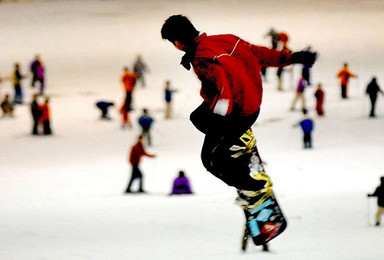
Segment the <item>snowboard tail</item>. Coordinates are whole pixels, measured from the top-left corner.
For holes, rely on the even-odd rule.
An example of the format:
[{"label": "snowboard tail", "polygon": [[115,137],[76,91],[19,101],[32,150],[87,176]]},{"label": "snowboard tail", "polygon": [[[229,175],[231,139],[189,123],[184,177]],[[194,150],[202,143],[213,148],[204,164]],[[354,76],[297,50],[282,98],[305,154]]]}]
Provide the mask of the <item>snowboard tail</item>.
[{"label": "snowboard tail", "polygon": [[264,166],[256,146],[256,141],[252,131],[248,130],[240,139],[245,146],[234,145],[229,149],[235,153],[231,156],[237,158],[244,155],[251,155],[249,162],[250,176],[262,184],[262,188],[256,191],[238,190],[239,197],[237,199],[238,204],[243,208],[246,218],[248,231],[255,245],[266,245],[266,243],[279,235],[287,228],[287,222],[272,190],[272,182],[269,176],[265,172]]}]

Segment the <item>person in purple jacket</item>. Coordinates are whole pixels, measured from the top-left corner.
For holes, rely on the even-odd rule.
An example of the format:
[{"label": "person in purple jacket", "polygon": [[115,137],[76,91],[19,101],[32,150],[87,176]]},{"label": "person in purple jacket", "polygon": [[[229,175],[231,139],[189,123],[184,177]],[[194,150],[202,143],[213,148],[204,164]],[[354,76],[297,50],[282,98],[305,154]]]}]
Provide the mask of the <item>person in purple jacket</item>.
[{"label": "person in purple jacket", "polygon": [[30,66],[30,70],[32,74],[32,78],[31,85],[33,89],[35,87],[35,83],[38,82],[40,86],[39,93],[41,95],[45,94],[44,93],[45,84],[44,70],[44,66],[41,60],[39,55],[36,55],[34,60],[31,62]]},{"label": "person in purple jacket", "polygon": [[191,186],[189,180],[185,175],[184,171],[179,171],[179,176],[174,180],[171,194],[170,195],[192,194]]}]

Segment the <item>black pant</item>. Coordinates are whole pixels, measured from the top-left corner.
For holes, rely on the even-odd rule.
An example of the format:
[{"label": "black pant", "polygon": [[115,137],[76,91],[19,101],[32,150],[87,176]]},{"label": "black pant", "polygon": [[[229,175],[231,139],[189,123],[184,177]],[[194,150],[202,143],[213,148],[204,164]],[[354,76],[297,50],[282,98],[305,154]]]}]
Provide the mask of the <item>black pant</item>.
[{"label": "black pant", "polygon": [[39,120],[39,116],[33,116],[33,129],[32,133],[33,135],[37,135],[38,133]]},{"label": "black pant", "polygon": [[343,99],[344,99],[348,98],[347,93],[347,85],[342,84],[341,87],[341,95]]},{"label": "black pant", "polygon": [[43,123],[43,133],[46,135],[51,135],[52,133],[50,125],[50,121],[49,120],[45,120]]},{"label": "black pant", "polygon": [[131,192],[131,187],[135,179],[139,179],[139,191],[143,191],[143,176],[138,166],[139,165],[132,165],[132,171],[131,178],[129,182],[128,186],[126,190],[126,192]]},{"label": "black pant", "polygon": [[375,108],[377,97],[377,95],[370,95],[371,106],[370,117],[374,117],[375,115]]},{"label": "black pant", "polygon": [[264,183],[257,181],[250,176],[249,162],[251,154],[244,155],[237,158],[232,157],[233,152],[229,149],[234,145],[244,145],[239,138],[253,125],[259,115],[259,111],[247,117],[231,115],[223,117],[212,113],[208,104],[204,103],[191,113],[190,118],[195,127],[205,134],[205,138],[201,153],[201,157],[204,167],[215,176],[223,181],[230,186],[233,186],[239,189],[250,190],[259,190]]},{"label": "black pant", "polygon": [[311,132],[305,132],[303,137],[304,147],[305,148],[310,148],[312,147],[312,143]]}]

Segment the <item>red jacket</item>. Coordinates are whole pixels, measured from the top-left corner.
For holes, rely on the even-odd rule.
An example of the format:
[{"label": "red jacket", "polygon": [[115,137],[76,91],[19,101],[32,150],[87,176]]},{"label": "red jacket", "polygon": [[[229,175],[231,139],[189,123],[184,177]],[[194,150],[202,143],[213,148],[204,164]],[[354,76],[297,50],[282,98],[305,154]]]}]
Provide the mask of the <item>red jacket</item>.
[{"label": "red jacket", "polygon": [[142,144],[143,143],[137,142],[131,149],[130,155],[129,157],[129,161],[131,164],[132,165],[139,165],[140,161],[142,156],[150,156],[145,150]]},{"label": "red jacket", "polygon": [[211,109],[213,109],[219,99],[229,100],[229,106],[227,114],[231,113],[235,106],[240,115],[247,116],[256,112],[260,107],[262,100],[262,90],[261,67],[271,67],[269,66],[281,67],[293,63],[290,61],[291,53],[287,51],[278,51],[264,47],[253,45],[245,41],[234,35],[222,35],[208,36],[204,33],[196,39],[196,50],[191,62],[195,72],[202,83],[201,94],[205,102],[211,103]]},{"label": "red jacket", "polygon": [[123,84],[125,92],[132,92],[134,88],[137,78],[135,74],[134,73],[129,71],[125,71],[121,77],[121,80]]},{"label": "red jacket", "polygon": [[39,106],[39,110],[41,111],[40,121],[43,122],[49,120],[50,120],[50,112],[49,105],[48,103],[44,103]]}]

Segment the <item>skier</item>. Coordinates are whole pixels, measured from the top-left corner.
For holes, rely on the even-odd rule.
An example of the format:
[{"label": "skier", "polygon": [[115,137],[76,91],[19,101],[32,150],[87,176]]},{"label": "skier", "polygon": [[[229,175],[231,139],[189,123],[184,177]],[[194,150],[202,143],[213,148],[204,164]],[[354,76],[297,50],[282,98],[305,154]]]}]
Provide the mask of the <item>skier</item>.
[{"label": "skier", "polygon": [[325,97],[325,93],[322,87],[322,84],[320,83],[318,83],[317,88],[314,94],[314,95],[316,99],[316,111],[319,117],[320,116],[324,116],[324,112],[323,105]]},{"label": "skier", "polygon": [[378,92],[379,92],[384,95],[384,92],[382,91],[377,83],[377,81],[376,77],[373,77],[371,81],[368,85],[366,89],[366,94],[369,95],[369,96],[371,103],[370,117],[375,117],[375,108],[377,97]]},{"label": "skier", "polygon": [[377,197],[378,199],[377,201],[378,207],[376,215],[376,221],[375,225],[378,226],[380,225],[381,220],[381,216],[384,212],[384,176],[380,178],[381,183],[376,189],[374,193],[370,194],[368,194],[368,197]]},{"label": "skier", "polygon": [[149,71],[148,66],[143,62],[142,57],[141,55],[138,55],[136,60],[133,66],[133,68],[134,72],[137,77],[138,81],[140,81],[143,88],[144,87],[146,86],[144,75],[144,74]]},{"label": "skier", "polygon": [[169,195],[174,195],[191,194],[193,193],[191,187],[189,180],[185,175],[184,171],[179,171],[179,173],[178,177],[174,180],[171,194]]},{"label": "skier", "polygon": [[141,161],[142,156],[147,156],[152,158],[156,156],[155,155],[147,153],[144,148],[143,143],[143,137],[144,136],[140,135],[137,142],[134,146],[132,146],[129,157],[129,161],[132,167],[132,171],[131,178],[127,187],[125,193],[132,193],[131,188],[132,185],[134,180],[139,179],[139,187],[138,191],[139,193],[143,193],[145,192],[143,188],[143,176],[141,170],[139,169],[139,165]]},{"label": "skier", "polygon": [[149,147],[150,146],[152,145],[152,140],[150,131],[154,120],[153,119],[150,115],[149,117],[148,109],[144,108],[143,110],[143,114],[139,117],[138,122],[142,130],[142,131],[141,135],[147,139],[147,143]]},{"label": "skier", "polygon": [[308,116],[308,111],[305,109],[303,109],[303,112],[304,118],[297,124],[294,126],[300,126],[303,132],[303,140],[304,148],[312,148],[312,132],[314,127],[314,123],[312,119]]},{"label": "skier", "polygon": [[348,88],[349,78],[351,77],[356,78],[357,76],[357,75],[351,72],[348,67],[348,63],[344,63],[343,68],[338,72],[337,76],[340,80],[341,90],[341,95],[342,99],[347,99],[348,97]]},{"label": "skier", "polygon": [[[201,155],[203,164],[207,170],[230,186],[236,187],[245,198],[249,198],[247,191],[257,191],[264,187],[265,183],[250,176],[249,157],[244,156],[236,157],[230,149],[237,142],[248,142],[244,139],[252,140],[253,135],[249,130],[259,115],[262,98],[262,83],[260,71],[262,66],[272,66],[281,67],[296,63],[312,65],[316,58],[316,54],[309,54],[305,52],[292,53],[286,50],[279,51],[251,44],[234,35],[221,35],[209,36],[205,33],[199,33],[187,17],[180,15],[175,15],[168,18],[163,25],[161,31],[162,38],[168,40],[178,49],[185,52],[181,62],[182,66],[189,70],[192,66],[202,84],[200,93],[204,101],[191,115],[190,119],[197,129],[206,134]],[[243,203],[249,203],[250,200],[245,199]],[[249,135],[250,139],[244,135]]]}]

